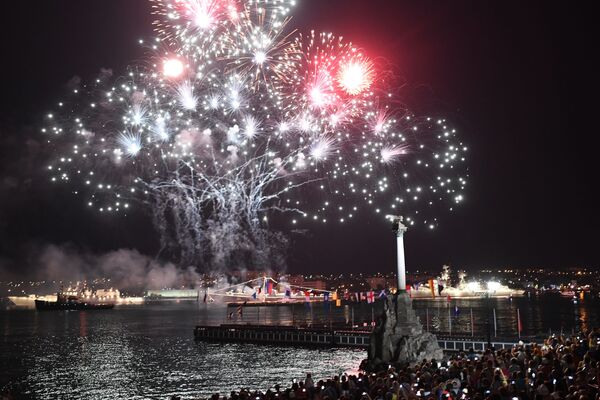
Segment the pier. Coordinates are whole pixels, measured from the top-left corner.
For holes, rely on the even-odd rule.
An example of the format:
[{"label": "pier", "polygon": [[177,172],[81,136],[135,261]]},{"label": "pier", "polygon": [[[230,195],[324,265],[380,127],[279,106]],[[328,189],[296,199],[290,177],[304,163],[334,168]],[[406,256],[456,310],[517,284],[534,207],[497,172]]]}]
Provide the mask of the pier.
[{"label": "pier", "polygon": [[[269,345],[283,345],[306,346],[335,347],[368,348],[370,341],[370,327],[362,327],[358,328],[327,326],[288,326],[243,324],[225,324],[218,326],[196,326],[194,330],[194,336],[197,341],[218,342],[234,342],[253,343]],[[439,335],[437,339],[440,346],[445,352],[454,352],[474,350],[479,353],[490,347],[487,340],[482,337],[474,337]],[[493,349],[509,349],[520,342],[531,343],[533,338],[496,338],[490,342]]]}]

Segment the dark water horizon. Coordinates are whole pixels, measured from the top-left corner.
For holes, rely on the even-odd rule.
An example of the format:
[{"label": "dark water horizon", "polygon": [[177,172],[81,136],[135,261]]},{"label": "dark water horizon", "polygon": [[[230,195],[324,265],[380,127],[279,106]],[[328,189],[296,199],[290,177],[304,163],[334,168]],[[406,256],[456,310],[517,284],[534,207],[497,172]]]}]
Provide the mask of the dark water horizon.
[{"label": "dark water horizon", "polygon": [[[118,306],[114,310],[42,312],[31,310],[14,310],[0,311],[0,393],[10,390],[21,398],[49,399],[58,398],[81,399],[166,399],[174,393],[186,398],[204,398],[216,392],[225,393],[242,388],[265,390],[277,384],[288,386],[293,378],[301,379],[310,371],[317,378],[324,378],[357,368],[367,351],[346,348],[324,349],[230,343],[224,344],[194,342],[193,329],[197,324],[216,325],[226,322],[273,324],[344,322],[367,323],[380,312],[381,304],[372,305],[365,303],[326,307],[322,304],[269,307],[246,307],[242,317],[235,315],[233,321],[227,318],[228,313],[235,310],[222,304],[206,304],[194,302]],[[422,323],[434,332],[448,331],[450,318],[454,334],[471,335],[471,309],[473,313],[473,334],[482,336],[492,329],[487,317],[492,309],[496,310],[498,336],[516,336],[517,308],[521,316],[524,335],[570,332],[580,328],[600,326],[600,309],[598,300],[585,299],[575,304],[569,299],[556,296],[545,296],[540,298],[480,299],[441,301],[415,300],[414,306]]]}]

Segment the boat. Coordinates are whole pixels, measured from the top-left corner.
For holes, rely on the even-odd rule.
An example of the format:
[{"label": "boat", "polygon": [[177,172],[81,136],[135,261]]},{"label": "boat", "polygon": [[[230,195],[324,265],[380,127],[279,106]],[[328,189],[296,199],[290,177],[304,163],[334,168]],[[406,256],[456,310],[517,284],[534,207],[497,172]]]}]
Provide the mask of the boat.
[{"label": "boat", "polygon": [[[49,302],[56,302],[57,298],[56,294],[50,295],[41,295],[32,294],[24,296],[8,296],[9,301],[8,306],[10,308],[26,308],[31,309],[36,307],[35,301],[38,300]],[[91,296],[87,297],[93,302],[97,302],[99,300],[105,301],[108,299],[114,300],[115,304],[124,305],[137,305],[144,304],[144,297],[139,297],[125,296],[121,297],[107,296],[100,296],[96,293],[93,297]]]},{"label": "boat", "polygon": [[160,289],[158,290],[148,290],[145,294],[143,298],[145,303],[164,302],[199,301],[199,297],[200,295],[198,290],[190,289]]},{"label": "boat", "polygon": [[566,297],[571,298],[576,297],[576,292],[572,290],[564,290],[560,292],[560,294],[562,297]]},{"label": "boat", "polygon": [[114,308],[115,304],[113,303],[90,303],[84,302],[77,300],[68,300],[63,302],[59,301],[54,302],[41,300],[35,300],[35,306],[37,310],[95,310],[110,309]]},{"label": "boat", "polygon": [[[42,311],[49,310],[101,310],[114,308],[118,294],[118,291],[111,291],[102,290],[99,294],[98,291],[94,292],[86,288],[79,290],[79,288],[70,288],[66,291],[59,291],[56,296],[56,301],[51,301],[35,299],[35,308]],[[116,292],[117,295],[113,296]]]},{"label": "boat", "polygon": [[287,282],[280,282],[269,276],[262,276],[264,277],[255,278],[248,281],[231,285],[226,284],[220,285],[216,288],[206,288],[203,293],[199,291],[198,300],[207,303],[219,302],[228,304],[230,306],[261,306],[268,305],[272,306],[311,302],[323,302],[330,293],[334,292],[323,288],[313,288],[302,286],[294,285]]},{"label": "boat", "polygon": [[35,308],[35,300],[39,300],[46,301],[55,302],[57,298],[56,295],[39,295],[32,294],[24,296],[8,296],[9,303],[9,307],[24,308]]},{"label": "boat", "polygon": [[451,271],[450,266],[444,265],[440,276],[436,279],[430,279],[428,282],[421,285],[414,285],[410,288],[409,293],[412,298],[432,299],[433,298],[445,299],[449,298],[480,298],[484,297],[503,298],[518,297],[524,295],[524,291],[520,290],[512,289],[495,281],[490,281],[484,284],[477,281],[473,281],[467,282],[466,278],[467,274],[463,271],[458,272],[459,282],[458,286],[452,286],[450,277]]}]

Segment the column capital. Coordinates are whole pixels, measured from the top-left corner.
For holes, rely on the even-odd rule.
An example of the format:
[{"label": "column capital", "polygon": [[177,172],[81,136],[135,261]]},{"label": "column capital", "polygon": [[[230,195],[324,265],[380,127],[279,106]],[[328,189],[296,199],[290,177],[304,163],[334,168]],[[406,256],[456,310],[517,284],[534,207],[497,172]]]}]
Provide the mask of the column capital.
[{"label": "column capital", "polygon": [[396,236],[401,236],[406,232],[408,228],[407,226],[403,224],[403,218],[404,217],[400,216],[387,215],[386,218],[389,218],[392,222],[393,231],[398,235]]},{"label": "column capital", "polygon": [[396,229],[394,229],[396,233],[397,236],[403,236],[404,234],[408,229],[404,224],[400,223],[398,223],[398,225],[394,227]]}]

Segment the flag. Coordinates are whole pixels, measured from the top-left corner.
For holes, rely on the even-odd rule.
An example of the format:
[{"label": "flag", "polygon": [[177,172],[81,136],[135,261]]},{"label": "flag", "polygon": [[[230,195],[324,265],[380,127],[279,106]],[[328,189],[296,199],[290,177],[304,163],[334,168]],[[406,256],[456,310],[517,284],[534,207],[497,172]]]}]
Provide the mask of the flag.
[{"label": "flag", "polygon": [[257,298],[257,294],[258,294],[256,290],[255,290],[251,297],[256,300]]},{"label": "flag", "polygon": [[330,293],[328,292],[324,292],[323,295],[323,305],[325,310],[329,311],[331,306],[330,301]]},{"label": "flag", "polygon": [[433,279],[429,279],[429,281],[428,281],[432,296],[433,298],[437,297],[435,295],[434,280]]},{"label": "flag", "polygon": [[291,296],[291,289],[288,285],[285,289],[285,297],[290,298]]},{"label": "flag", "polygon": [[310,296],[310,291],[304,291],[305,299],[305,305],[308,311],[311,307]]},{"label": "flag", "polygon": [[456,305],[455,304],[454,311],[454,316],[457,317],[460,315],[460,310],[458,306]]},{"label": "flag", "polygon": [[266,291],[268,295],[272,295],[273,288],[273,284],[271,280],[269,278],[266,283]]},{"label": "flag", "polygon": [[367,295],[367,302],[370,303],[374,303],[375,299],[374,298],[374,293],[373,291],[369,291]]}]

